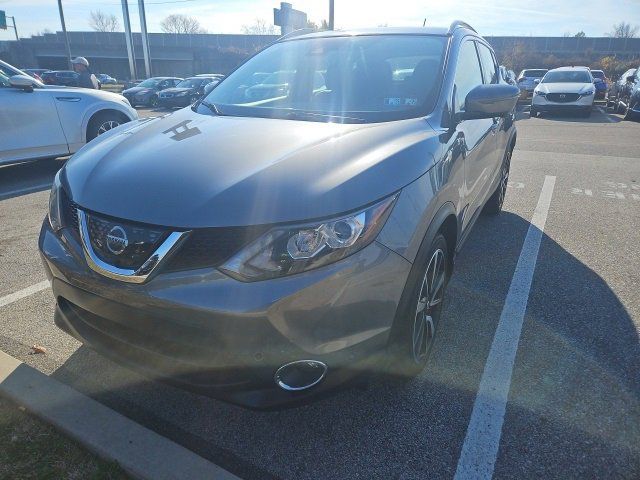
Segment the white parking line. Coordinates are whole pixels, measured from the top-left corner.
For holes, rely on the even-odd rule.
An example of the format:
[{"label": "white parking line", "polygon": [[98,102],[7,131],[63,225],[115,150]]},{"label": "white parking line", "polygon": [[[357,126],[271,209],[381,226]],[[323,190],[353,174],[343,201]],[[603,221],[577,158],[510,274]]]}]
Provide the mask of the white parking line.
[{"label": "white parking line", "polygon": [[614,121],[605,111],[602,107],[598,107],[598,111],[602,113],[605,117],[606,121],[610,123],[613,123]]},{"label": "white parking line", "polygon": [[480,479],[490,480],[493,475],[510,387],[512,372],[540,245],[556,179],[556,176],[546,176],[536,208],[526,235],[485,366],[455,474],[455,480]]},{"label": "white parking line", "polygon": [[33,186],[21,189],[4,192],[0,192],[0,200],[16,195],[26,194],[44,190],[51,187],[52,183],[50,181],[49,183]]},{"label": "white parking line", "polygon": [[36,293],[45,289],[49,287],[49,281],[45,280],[8,295],[0,297],[0,307],[3,307],[17,301]]}]

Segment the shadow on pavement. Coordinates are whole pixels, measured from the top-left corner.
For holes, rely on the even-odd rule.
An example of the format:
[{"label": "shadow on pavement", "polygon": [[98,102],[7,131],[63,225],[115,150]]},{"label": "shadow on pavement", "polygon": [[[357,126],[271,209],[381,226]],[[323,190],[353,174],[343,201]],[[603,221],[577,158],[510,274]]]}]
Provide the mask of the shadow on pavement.
[{"label": "shadow on pavement", "polygon": [[47,159],[2,166],[0,166],[0,200],[17,197],[25,194],[48,190],[58,170],[64,165],[64,161],[67,157],[63,159]]},{"label": "shadow on pavement", "polygon": [[[529,222],[507,211],[498,217],[481,217],[458,259],[449,289],[439,336],[429,367],[416,379],[386,378],[373,372],[310,404],[279,411],[260,412],[247,410],[146,379],[107,360],[82,346],[53,376],[246,479],[451,478],[454,473],[480,378]],[[516,477],[560,478],[577,477],[640,477],[640,401],[640,349],[637,330],[623,305],[603,279],[544,234],[515,368],[495,478]]]}]

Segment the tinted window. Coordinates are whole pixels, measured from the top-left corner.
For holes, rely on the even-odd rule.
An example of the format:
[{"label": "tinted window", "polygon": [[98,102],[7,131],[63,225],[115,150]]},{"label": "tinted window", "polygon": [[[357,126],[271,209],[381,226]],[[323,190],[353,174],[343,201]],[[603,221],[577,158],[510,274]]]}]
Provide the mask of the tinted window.
[{"label": "tinted window", "polygon": [[147,87],[145,88],[154,87],[159,84],[159,80],[155,79],[147,79],[138,84],[137,86],[142,87]]},{"label": "tinted window", "polygon": [[542,83],[592,83],[592,78],[589,72],[582,70],[569,70],[567,71],[552,71],[547,73],[543,79]]},{"label": "tinted window", "polygon": [[547,71],[548,70],[542,69],[526,69],[528,70],[523,70],[523,71],[520,76],[522,77],[526,77],[539,78],[543,77]]},{"label": "tinted window", "polygon": [[494,84],[498,83],[498,77],[496,69],[495,62],[492,52],[484,45],[480,43],[476,43],[482,64],[484,84]]},{"label": "tinted window", "polygon": [[[310,38],[281,42],[267,48],[246,62],[209,94],[206,100],[217,105],[223,114],[234,115],[281,117],[320,121],[335,121],[338,116],[344,122],[383,121],[421,116],[431,110],[441,78],[443,58],[447,40],[444,36],[374,35],[325,38]],[[204,106],[197,111],[204,113],[209,112]]]},{"label": "tinted window", "polygon": [[200,78],[189,78],[191,79],[186,79],[182,81],[177,84],[177,87],[182,88],[197,88],[201,85],[203,80]]},{"label": "tinted window", "polygon": [[470,41],[465,41],[460,48],[456,70],[455,81],[455,90],[454,107],[456,112],[464,111],[465,107],[465,100],[468,93],[478,85],[482,84],[483,80],[479,62],[474,42]]}]

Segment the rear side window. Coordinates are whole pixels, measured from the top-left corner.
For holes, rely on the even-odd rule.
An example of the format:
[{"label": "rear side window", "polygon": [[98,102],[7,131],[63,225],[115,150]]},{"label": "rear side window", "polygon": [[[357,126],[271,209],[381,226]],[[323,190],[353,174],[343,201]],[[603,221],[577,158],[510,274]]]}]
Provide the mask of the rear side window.
[{"label": "rear side window", "polygon": [[465,100],[468,93],[474,88],[483,83],[482,74],[479,61],[474,42],[470,41],[465,41],[461,46],[457,62],[455,80],[455,90],[454,107],[456,112],[465,111]]},{"label": "rear side window", "polygon": [[477,45],[479,55],[482,63],[483,79],[485,84],[498,84],[498,76],[497,72],[494,58],[492,52],[485,45],[480,43],[476,43]]}]

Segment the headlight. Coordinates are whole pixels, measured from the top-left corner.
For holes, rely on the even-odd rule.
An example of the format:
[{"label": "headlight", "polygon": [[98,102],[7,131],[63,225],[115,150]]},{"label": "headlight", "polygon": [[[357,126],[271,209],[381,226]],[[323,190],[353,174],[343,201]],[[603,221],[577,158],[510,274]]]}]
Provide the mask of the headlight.
[{"label": "headlight", "polygon": [[534,92],[535,95],[543,96],[541,97],[546,97],[546,93],[542,91],[536,90]]},{"label": "headlight", "polygon": [[136,95],[143,95],[148,93],[152,90],[148,89],[144,89],[146,90],[142,90],[136,93]]},{"label": "headlight", "polygon": [[56,232],[60,230],[63,226],[61,214],[61,193],[60,172],[59,170],[54,179],[49,198],[49,205],[48,218],[52,229]]},{"label": "headlight", "polygon": [[596,92],[593,90],[589,90],[580,94],[582,95],[580,96],[590,96],[594,94]]},{"label": "headlight", "polygon": [[394,195],[372,206],[358,212],[321,222],[275,227],[244,248],[224,264],[220,269],[235,279],[243,281],[255,281],[295,274],[338,261],[362,249],[374,240],[390,214],[397,195]]}]

